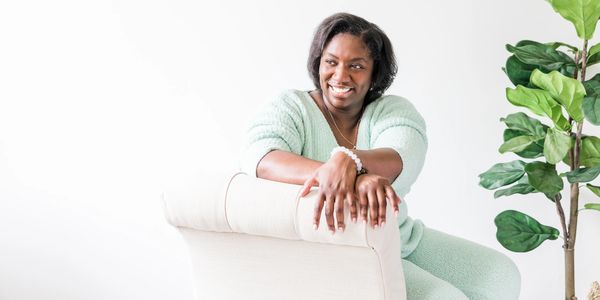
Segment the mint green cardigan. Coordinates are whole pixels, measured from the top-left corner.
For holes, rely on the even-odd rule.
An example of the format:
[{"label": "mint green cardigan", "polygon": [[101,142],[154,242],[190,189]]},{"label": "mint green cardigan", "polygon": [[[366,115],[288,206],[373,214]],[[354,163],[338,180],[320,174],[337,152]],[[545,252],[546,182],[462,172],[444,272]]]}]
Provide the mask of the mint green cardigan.
[{"label": "mint green cardigan", "polygon": [[[402,200],[398,216],[402,245],[402,258],[408,256],[417,246],[421,238],[423,230],[422,222],[408,217],[405,197],[422,169],[427,148],[426,127],[422,117],[408,100],[397,96],[387,95],[375,100],[365,108],[358,130],[357,148],[364,150],[379,148],[392,148],[398,152],[403,162],[403,170],[391,185]],[[307,91],[289,90],[282,93],[263,110],[249,127],[241,158],[241,170],[255,177],[258,163],[271,150],[285,150],[315,160],[324,162],[328,160],[332,149],[338,146],[333,133],[324,116]]]}]

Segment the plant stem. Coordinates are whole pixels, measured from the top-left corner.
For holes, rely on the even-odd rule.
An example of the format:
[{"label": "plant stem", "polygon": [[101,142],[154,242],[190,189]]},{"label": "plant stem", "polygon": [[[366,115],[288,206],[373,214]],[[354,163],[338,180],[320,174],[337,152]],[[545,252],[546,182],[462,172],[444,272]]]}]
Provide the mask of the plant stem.
[{"label": "plant stem", "polygon": [[[573,76],[573,78],[577,80],[578,79],[579,69],[578,70],[579,54],[581,54],[577,51],[575,54],[574,61],[575,59],[575,68]],[[570,117],[570,121],[572,120]]]},{"label": "plant stem", "polygon": [[[578,183],[572,183],[571,187],[570,208],[569,223],[568,247],[572,249],[575,245],[578,211],[579,189]],[[580,165],[581,134],[582,130],[583,122],[577,123],[576,142],[574,149],[574,169],[578,169]]]},{"label": "plant stem", "polygon": [[[572,183],[571,186],[569,224],[566,236],[566,242],[563,246],[565,258],[565,295],[567,300],[576,300],[575,291],[575,271],[574,254],[577,229],[578,211],[579,189],[578,183]],[[576,141],[574,148],[571,169],[578,169],[580,164],[581,134],[583,122],[578,122],[577,124]],[[582,68],[582,73],[586,69]]]},{"label": "plant stem", "polygon": [[[579,189],[578,183],[571,183],[570,208],[568,231],[566,238],[566,247],[563,246],[565,257],[565,300],[576,300],[575,291],[575,271],[574,273],[575,259],[574,255],[575,249],[575,244],[577,231],[578,211]],[[571,163],[571,170],[579,169],[580,165],[581,136],[582,132],[583,121],[577,122],[576,137],[575,145],[570,153]],[[588,41],[584,39],[583,49],[580,57],[576,56],[576,64],[578,64],[578,59],[582,60],[581,74],[580,81],[584,83],[586,74],[587,60],[587,49]]]},{"label": "plant stem", "polygon": [[574,249],[564,249],[565,259],[565,284],[566,282],[565,299],[568,300],[577,300],[577,297],[575,295],[575,289],[574,282],[575,284],[574,271]]},{"label": "plant stem", "polygon": [[584,43],[581,57],[582,59],[581,78],[581,82],[584,82],[585,80],[586,71],[587,63],[587,52],[588,40],[584,40]]},{"label": "plant stem", "polygon": [[555,198],[555,202],[557,210],[560,220],[563,232],[563,239],[564,243],[563,244],[563,248],[567,247],[568,236],[568,232],[567,230],[565,216],[563,208],[561,202],[560,202],[562,197],[561,197],[559,193]]}]

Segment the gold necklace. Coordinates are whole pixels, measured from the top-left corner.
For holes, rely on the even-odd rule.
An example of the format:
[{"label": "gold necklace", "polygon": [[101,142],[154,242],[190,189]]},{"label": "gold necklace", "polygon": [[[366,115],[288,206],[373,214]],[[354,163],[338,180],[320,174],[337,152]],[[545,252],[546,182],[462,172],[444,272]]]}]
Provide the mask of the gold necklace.
[{"label": "gold necklace", "polygon": [[[350,140],[345,137],[339,128],[333,117],[332,113],[329,110],[325,104],[324,100],[323,103],[325,109],[328,113],[335,127],[344,140],[345,140],[353,146],[352,150],[353,149],[357,149],[356,143],[351,142]],[[360,119],[359,117],[358,123],[355,130],[353,131],[356,131],[355,136],[355,140],[357,143],[358,128],[360,124]],[[362,110],[361,108],[361,114],[359,115],[362,115]]]}]

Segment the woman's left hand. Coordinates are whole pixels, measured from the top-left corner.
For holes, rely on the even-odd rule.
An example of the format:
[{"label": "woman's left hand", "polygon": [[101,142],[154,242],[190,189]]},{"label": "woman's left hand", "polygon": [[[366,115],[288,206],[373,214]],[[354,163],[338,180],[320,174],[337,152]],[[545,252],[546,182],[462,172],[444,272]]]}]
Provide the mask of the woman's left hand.
[{"label": "woman's left hand", "polygon": [[398,206],[401,201],[393,189],[388,179],[384,177],[373,174],[363,174],[356,178],[355,188],[359,201],[359,208],[361,217],[366,224],[367,220],[367,213],[370,212],[370,224],[372,227],[376,227],[385,225],[386,211],[387,203],[386,198],[393,206],[394,212],[397,216],[399,210]]}]

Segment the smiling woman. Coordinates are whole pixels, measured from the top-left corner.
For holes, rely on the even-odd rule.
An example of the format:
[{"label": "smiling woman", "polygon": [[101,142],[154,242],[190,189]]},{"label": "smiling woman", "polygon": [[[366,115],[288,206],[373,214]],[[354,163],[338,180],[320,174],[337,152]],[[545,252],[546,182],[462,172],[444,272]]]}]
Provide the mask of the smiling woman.
[{"label": "smiling woman", "polygon": [[373,60],[370,56],[368,50],[363,44],[359,37],[349,34],[344,33],[334,36],[324,49],[319,70],[319,86],[328,88],[322,90],[325,98],[332,100],[332,104],[335,109],[346,110],[353,110],[355,116],[362,110],[364,99],[371,86],[371,77],[373,66]]},{"label": "smiling woman", "polygon": [[242,170],[249,174],[269,180],[304,185],[301,194],[305,195],[316,186],[317,201],[313,217],[315,230],[321,225],[321,215],[324,209],[325,224],[332,234],[344,232],[344,208],[349,208],[352,222],[360,220],[376,229],[385,225],[386,208],[389,204],[397,215],[402,244],[401,255],[403,261],[408,299],[517,299],[520,288],[520,275],[514,263],[504,255],[474,243],[427,228],[419,221],[408,217],[406,202],[401,201],[417,178],[423,166],[427,145],[425,122],[412,104],[406,99],[391,95],[383,95],[394,79],[397,69],[390,40],[379,27],[359,17],[340,12],[324,20],[317,29],[312,43],[308,61],[309,72],[316,90],[308,91],[289,90],[285,92],[266,107],[249,129],[242,161]]}]

